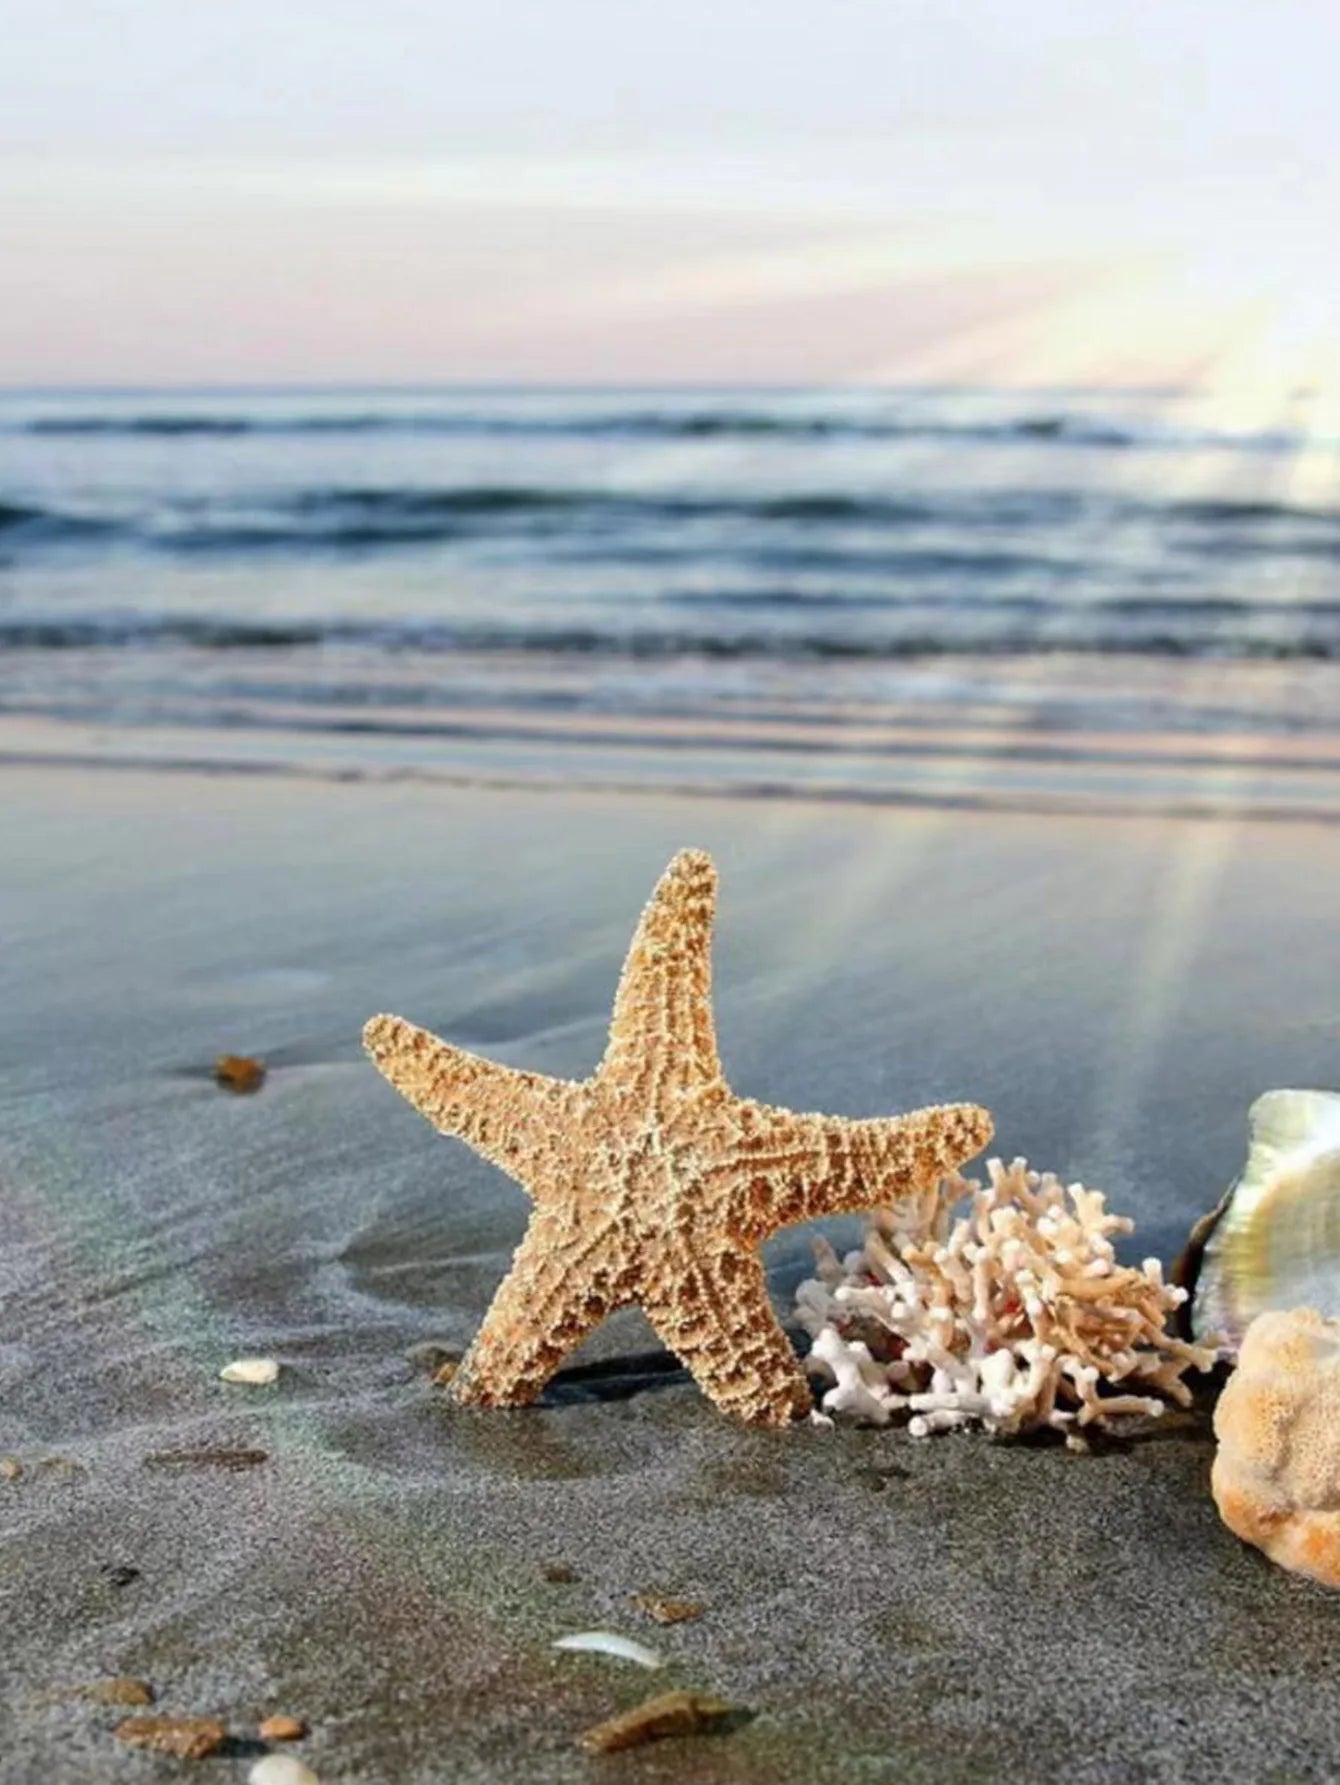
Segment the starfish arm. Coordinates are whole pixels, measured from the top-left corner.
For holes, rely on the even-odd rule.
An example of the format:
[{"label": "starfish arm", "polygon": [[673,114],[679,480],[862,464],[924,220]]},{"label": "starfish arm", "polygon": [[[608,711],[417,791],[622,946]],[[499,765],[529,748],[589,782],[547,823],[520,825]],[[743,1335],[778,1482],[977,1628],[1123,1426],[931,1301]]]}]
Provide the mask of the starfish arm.
[{"label": "starfish arm", "polygon": [[608,1043],[597,1077],[604,1087],[661,1110],[666,1094],[718,1081],[721,1077],[711,1005],[711,933],[716,899],[716,874],[710,858],[703,851],[683,850],[673,858],[645,907],[627,955],[617,990]]},{"label": "starfish arm", "polygon": [[705,1394],[724,1412],[751,1424],[784,1426],[813,1409],[813,1396],[791,1345],[773,1313],[761,1260],[747,1245],[726,1234],[705,1242],[698,1237],[673,1248],[659,1269],[657,1280],[645,1284],[638,1295],[646,1315],[661,1341],[684,1362]]},{"label": "starfish arm", "polygon": [[937,1105],[892,1118],[854,1120],[740,1104],[742,1137],[730,1151],[728,1164],[717,1169],[736,1178],[730,1197],[733,1219],[742,1235],[757,1241],[781,1227],[829,1215],[879,1207],[895,1207],[930,1190],[942,1178],[987,1146],[994,1130],[989,1112],[972,1104]]},{"label": "starfish arm", "polygon": [[512,1176],[534,1197],[549,1174],[557,1133],[585,1102],[582,1086],[539,1074],[520,1071],[457,1048],[396,1016],[380,1015],[370,1019],[363,1031],[364,1046],[383,1075],[438,1131],[464,1140],[485,1158]]},{"label": "starfish arm", "polygon": [[456,1400],[478,1406],[521,1406],[533,1403],[562,1360],[623,1300],[604,1265],[605,1228],[584,1236],[572,1214],[555,1209],[538,1209],[451,1387]]}]

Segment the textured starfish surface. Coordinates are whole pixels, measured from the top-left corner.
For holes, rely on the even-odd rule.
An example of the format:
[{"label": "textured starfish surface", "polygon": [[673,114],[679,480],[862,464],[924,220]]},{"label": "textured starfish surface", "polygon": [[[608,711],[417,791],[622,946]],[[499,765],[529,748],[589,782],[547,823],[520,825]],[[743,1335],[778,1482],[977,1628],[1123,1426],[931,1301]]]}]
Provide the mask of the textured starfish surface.
[{"label": "textured starfish surface", "polygon": [[771,1107],[737,1097],[724,1080],[716,1046],[709,984],[716,875],[708,855],[688,849],[674,857],[642,914],[619,983],[606,1053],[592,1078],[576,1083],[520,1070],[470,1054],[395,1016],[379,1015],[365,1026],[364,1043],[380,1071],[440,1132],[461,1138],[520,1183],[535,1205],[525,1237],[451,1388],[459,1401],[510,1407],[532,1402],[568,1352],[613,1310],[635,1303],[720,1409],[746,1421],[780,1426],[812,1409],[811,1390],[771,1306],[757,1244],[779,1228],[816,1217],[875,1206],[896,1207],[981,1150],[993,1135],[988,1112],[971,1104],[944,1105],[886,1119],[854,1120]]}]

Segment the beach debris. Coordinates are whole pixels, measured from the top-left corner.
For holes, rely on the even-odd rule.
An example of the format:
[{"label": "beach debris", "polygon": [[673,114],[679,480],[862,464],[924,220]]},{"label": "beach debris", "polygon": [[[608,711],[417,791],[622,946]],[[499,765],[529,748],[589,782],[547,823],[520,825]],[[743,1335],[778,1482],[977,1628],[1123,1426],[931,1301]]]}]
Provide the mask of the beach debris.
[{"label": "beach debris", "polygon": [[212,1445],[212,1448],[193,1451],[152,1451],[145,1459],[145,1469],[254,1469],[264,1462],[269,1462],[269,1452],[256,1449],[227,1449]]},{"label": "beach debris", "polygon": [[563,1563],[547,1563],[540,1566],[540,1574],[545,1581],[554,1584],[571,1584],[579,1579],[577,1572],[570,1565]]},{"label": "beach debris", "polygon": [[8,1455],[0,1456],[0,1481],[11,1482],[19,1479],[23,1474],[23,1467],[18,1458]]},{"label": "beach debris", "polygon": [[147,1707],[153,1704],[155,1696],[152,1686],[148,1682],[130,1677],[113,1677],[95,1683],[83,1689],[82,1696],[98,1703],[127,1707]]},{"label": "beach debris", "polygon": [[632,1595],[632,1604],[657,1623],[668,1625],[694,1620],[702,1616],[707,1608],[703,1603],[640,1592]]},{"label": "beach debris", "polygon": [[122,1564],[104,1564],[99,1567],[99,1572],[106,1582],[114,1588],[120,1589],[132,1584],[141,1577],[141,1571],[133,1566]]},{"label": "beach debris", "polygon": [[259,1760],[253,1765],[248,1774],[248,1785],[319,1785],[318,1775],[297,1757],[287,1754],[270,1754]]},{"label": "beach debris", "polygon": [[246,1448],[210,1447],[206,1448],[150,1453],[143,1458],[144,1467],[189,1469],[214,1467],[238,1471],[258,1466],[268,1461],[268,1453],[260,1449]]},{"label": "beach debris", "polygon": [[433,1340],[419,1342],[409,1347],[403,1355],[413,1370],[436,1378],[444,1366],[459,1364],[463,1354],[460,1347]]},{"label": "beach debris", "polygon": [[448,1386],[453,1382],[460,1370],[460,1363],[453,1361],[446,1361],[434,1373],[432,1379],[434,1386]]},{"label": "beach debris", "polygon": [[733,1707],[717,1697],[693,1691],[676,1690],[660,1694],[587,1730],[579,1737],[579,1745],[591,1753],[608,1753],[634,1747],[655,1739],[705,1732],[720,1724],[721,1720],[733,1713]]},{"label": "beach debris", "polygon": [[228,1737],[223,1721],[209,1717],[159,1716],[128,1717],[116,1725],[112,1732],[114,1737],[126,1745],[182,1759],[203,1759],[216,1752]]},{"label": "beach debris", "polygon": [[989,1160],[987,1187],[954,1174],[930,1192],[921,1208],[875,1215],[861,1248],[840,1261],[825,1241],[816,1242],[817,1277],[799,1286],[796,1315],[813,1340],[806,1367],[829,1386],[822,1399],[824,1410],[880,1425],[905,1410],[914,1437],[976,1423],[992,1434],[1010,1434],[1036,1427],[1081,1428],[1125,1415],[1159,1416],[1167,1399],[1187,1406],[1192,1394],[1182,1378],[1188,1369],[1209,1369],[1215,1352],[1169,1334],[1165,1324],[1186,1293],[1165,1283],[1156,1258],[1132,1268],[1117,1263],[1112,1236],[1133,1232],[1133,1222],[1107,1213],[1103,1193],[1037,1173],[1020,1157],[1009,1165]]},{"label": "beach debris", "polygon": [[219,1086],[235,1094],[250,1094],[259,1090],[266,1077],[266,1065],[259,1060],[245,1056],[224,1054],[215,1061],[214,1076]]},{"label": "beach debris", "polygon": [[301,1740],[308,1734],[309,1725],[303,1717],[288,1714],[276,1713],[268,1716],[259,1723],[258,1737],[265,1742],[287,1742]]},{"label": "beach debris", "polygon": [[1309,1306],[1328,1316],[1340,1316],[1340,1093],[1282,1089],[1263,1093],[1249,1108],[1249,1150],[1243,1172],[1217,1206],[1197,1223],[1174,1270],[1175,1280],[1190,1292],[1185,1315],[1188,1336],[1201,1343],[1218,1345],[1223,1358],[1234,1358],[1249,1324],[1259,1312]]},{"label": "beach debris", "polygon": [[41,1457],[36,1466],[40,1469],[67,1475],[85,1473],[87,1467],[77,1460],[63,1456],[54,1454]]},{"label": "beach debris", "polygon": [[638,1664],[649,1669],[659,1669],[663,1664],[663,1658],[654,1651],[637,1641],[617,1633],[605,1631],[588,1631],[568,1635],[557,1639],[552,1645],[557,1649],[573,1652],[603,1654]]},{"label": "beach debris", "polygon": [[702,851],[684,850],[673,858],[642,914],[620,977],[606,1052],[594,1076],[577,1084],[472,1056],[396,1016],[374,1016],[364,1029],[364,1043],[379,1070],[438,1130],[463,1139],[525,1187],[535,1205],[525,1237],[451,1388],[456,1400],[487,1407],[532,1403],[564,1357],[615,1308],[636,1302],[720,1410],[748,1422],[779,1426],[809,1415],[814,1397],[771,1307],[758,1245],[780,1227],[828,1214],[919,1200],[941,1175],[981,1150],[993,1132],[987,1111],[964,1103],[865,1121],[772,1108],[737,1098],[724,1079],[716,1047],[710,993],[710,939],[716,899],[716,870]]},{"label": "beach debris", "polygon": [[1262,1549],[1274,1563],[1340,1588],[1340,1322],[1311,1309],[1263,1312],[1246,1328],[1236,1369],[1216,1404],[1214,1423],[1218,1446],[1211,1477],[1212,1493],[1223,1521],[1239,1538]]},{"label": "beach debris", "polygon": [[219,1372],[219,1379],[230,1384],[241,1384],[255,1386],[269,1386],[277,1381],[280,1371],[280,1365],[275,1359],[266,1357],[246,1357],[229,1362]]}]

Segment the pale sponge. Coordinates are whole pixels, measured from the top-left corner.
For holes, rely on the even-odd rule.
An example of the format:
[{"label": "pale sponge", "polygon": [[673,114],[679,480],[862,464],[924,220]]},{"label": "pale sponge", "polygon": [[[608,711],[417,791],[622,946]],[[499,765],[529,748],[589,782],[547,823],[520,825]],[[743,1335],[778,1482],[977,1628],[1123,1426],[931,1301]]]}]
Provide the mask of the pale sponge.
[{"label": "pale sponge", "polygon": [[1340,1320],[1327,1319],[1310,1308],[1260,1314],[1245,1331],[1237,1369],[1220,1398],[1214,1417],[1219,1446],[1212,1472],[1212,1491],[1223,1520],[1237,1536],[1263,1549],[1274,1562],[1333,1586],[1340,1586]]}]

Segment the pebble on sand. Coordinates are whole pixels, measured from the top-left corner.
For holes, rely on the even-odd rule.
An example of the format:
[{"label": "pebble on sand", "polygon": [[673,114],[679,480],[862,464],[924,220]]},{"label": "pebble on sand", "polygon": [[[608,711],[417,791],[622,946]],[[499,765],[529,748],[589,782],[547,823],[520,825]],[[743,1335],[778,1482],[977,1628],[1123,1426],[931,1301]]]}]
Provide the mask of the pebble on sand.
[{"label": "pebble on sand", "polygon": [[112,1735],[126,1745],[182,1759],[202,1759],[216,1752],[226,1739],[226,1727],[219,1719],[203,1717],[145,1716],[128,1718],[116,1725]]},{"label": "pebble on sand", "polygon": [[224,1054],[217,1059],[213,1073],[219,1086],[236,1094],[249,1094],[259,1090],[266,1076],[266,1068],[263,1062],[249,1057]]},{"label": "pebble on sand", "polygon": [[248,1775],[248,1785],[319,1785],[318,1775],[294,1756],[285,1754],[270,1754],[255,1763]]},{"label": "pebble on sand", "polygon": [[258,1727],[258,1734],[261,1740],[269,1742],[300,1741],[308,1732],[308,1724],[304,1718],[286,1714],[273,1714],[262,1720]]},{"label": "pebble on sand", "polygon": [[272,1385],[278,1378],[280,1366],[274,1358],[249,1357],[235,1360],[224,1366],[219,1373],[220,1379],[229,1383],[262,1386]]},{"label": "pebble on sand", "polygon": [[721,1699],[698,1692],[677,1690],[658,1695],[587,1730],[579,1739],[579,1744],[589,1752],[601,1753],[618,1751],[664,1737],[705,1732],[731,1713],[733,1707]]}]

